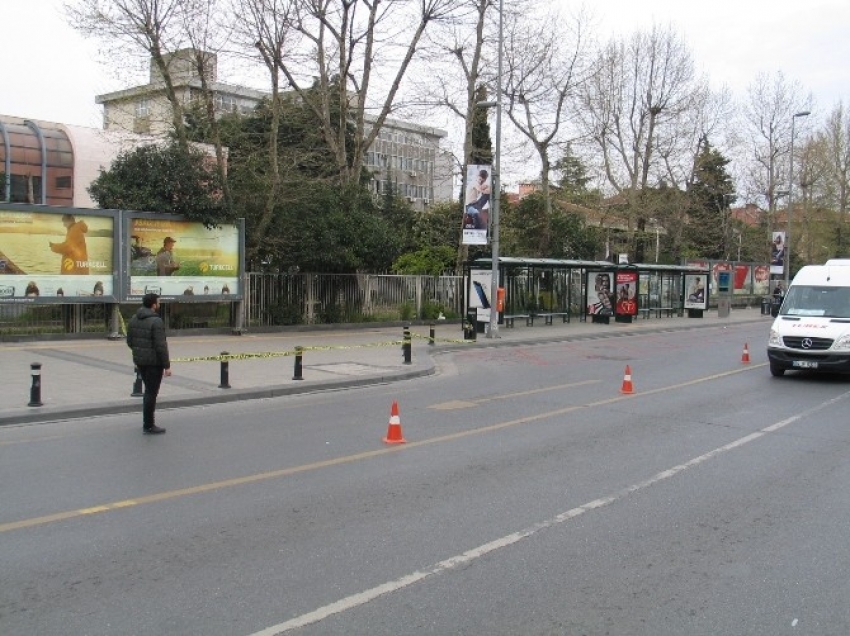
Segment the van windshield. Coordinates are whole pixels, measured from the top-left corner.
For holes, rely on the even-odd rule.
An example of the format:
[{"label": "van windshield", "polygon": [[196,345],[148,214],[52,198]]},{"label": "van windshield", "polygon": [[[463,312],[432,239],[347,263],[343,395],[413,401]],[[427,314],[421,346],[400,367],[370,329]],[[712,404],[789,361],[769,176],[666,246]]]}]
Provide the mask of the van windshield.
[{"label": "van windshield", "polygon": [[780,315],[795,316],[813,316],[832,318],[850,318],[850,288],[797,285],[792,285],[785,298],[780,311]]}]

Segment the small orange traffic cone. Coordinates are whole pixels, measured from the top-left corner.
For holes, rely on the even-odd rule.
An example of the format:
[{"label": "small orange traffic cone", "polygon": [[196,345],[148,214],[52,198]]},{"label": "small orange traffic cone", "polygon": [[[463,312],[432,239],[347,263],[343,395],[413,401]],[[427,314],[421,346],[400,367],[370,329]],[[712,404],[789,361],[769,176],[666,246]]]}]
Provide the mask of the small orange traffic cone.
[{"label": "small orange traffic cone", "polygon": [[625,373],[623,383],[621,389],[621,393],[628,394],[633,394],[634,392],[632,383],[630,366],[628,364],[625,369]]},{"label": "small orange traffic cone", "polygon": [[748,345],[746,342],[744,345],[742,356],[742,363],[749,363],[750,361],[749,353],[748,349]]},{"label": "small orange traffic cone", "polygon": [[402,429],[400,421],[398,404],[393,400],[389,422],[387,436],[382,440],[388,444],[394,444],[407,443],[403,436]]}]

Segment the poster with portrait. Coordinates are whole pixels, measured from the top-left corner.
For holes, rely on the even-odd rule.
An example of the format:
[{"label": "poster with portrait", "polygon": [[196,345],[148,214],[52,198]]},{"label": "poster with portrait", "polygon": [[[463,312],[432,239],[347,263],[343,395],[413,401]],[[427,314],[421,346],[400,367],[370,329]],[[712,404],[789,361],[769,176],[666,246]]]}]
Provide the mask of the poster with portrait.
[{"label": "poster with portrait", "polygon": [[488,237],[491,203],[492,169],[490,165],[482,164],[467,165],[463,210],[462,243],[470,245],[487,245]]},{"label": "poster with portrait", "polygon": [[612,296],[612,279],[613,273],[604,271],[588,271],[586,280],[587,300],[587,315],[610,316],[614,315],[614,302]]},{"label": "poster with portrait", "polygon": [[638,312],[637,292],[638,282],[638,271],[616,271],[616,299],[615,306],[616,314],[627,316],[636,316]]},{"label": "poster with portrait", "polygon": [[770,274],[784,274],[786,250],[785,232],[772,232]]},{"label": "poster with portrait", "polygon": [[706,288],[706,276],[702,274],[686,274],[684,277],[685,290],[684,309],[699,309],[703,310],[707,309],[708,294]]},{"label": "poster with portrait", "polygon": [[115,302],[116,289],[115,254],[115,230],[117,223],[117,212],[9,204],[0,204],[0,303],[36,303],[45,304],[99,302]]},{"label": "poster with portrait", "polygon": [[753,267],[753,294],[765,296],[769,291],[769,279],[770,277],[769,266],[765,265],[757,265]]},{"label": "poster with portrait", "polygon": [[164,215],[145,215],[139,214],[128,214],[125,220],[125,254],[127,274],[126,301],[139,300],[146,293],[155,292],[167,300],[178,300],[182,302],[239,299],[242,293],[241,285],[244,259],[243,255],[244,233],[242,224],[225,224],[218,227],[208,228],[202,223]]}]

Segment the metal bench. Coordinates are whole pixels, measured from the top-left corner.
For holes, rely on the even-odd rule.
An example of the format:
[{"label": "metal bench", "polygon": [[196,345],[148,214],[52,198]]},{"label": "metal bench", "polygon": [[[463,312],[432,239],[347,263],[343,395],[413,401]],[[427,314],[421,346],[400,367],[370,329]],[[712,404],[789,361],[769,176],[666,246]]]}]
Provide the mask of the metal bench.
[{"label": "metal bench", "polygon": [[534,314],[533,318],[544,318],[544,325],[552,325],[554,317],[558,316],[562,317],[564,323],[568,322],[570,317],[570,312],[566,311],[567,312],[543,312]]},{"label": "metal bench", "polygon": [[527,327],[533,325],[533,317],[529,314],[513,314],[511,315],[504,315],[503,318],[506,327],[514,327],[514,319],[525,319]]}]

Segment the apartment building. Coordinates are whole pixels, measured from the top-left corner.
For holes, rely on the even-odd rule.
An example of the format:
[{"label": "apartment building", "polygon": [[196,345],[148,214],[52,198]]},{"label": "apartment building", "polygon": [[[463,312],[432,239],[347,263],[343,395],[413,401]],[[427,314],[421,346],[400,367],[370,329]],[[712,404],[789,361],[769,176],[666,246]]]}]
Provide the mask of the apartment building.
[{"label": "apartment building", "polygon": [[[373,174],[371,186],[376,195],[385,192],[389,183],[417,209],[422,210],[435,201],[446,201],[452,199],[453,164],[451,155],[440,147],[441,140],[448,136],[446,131],[422,125],[387,119],[374,144],[367,150],[366,165]],[[151,61],[148,84],[96,96],[96,102],[104,106],[104,129],[108,131],[123,130],[141,134],[164,135],[172,128],[172,113],[161,74]],[[217,56],[212,53],[205,53],[206,83],[214,91],[218,113],[250,113],[268,93],[217,81]],[[195,50],[187,49],[172,53],[168,60],[174,90],[179,100],[186,105],[200,98],[202,87],[201,79],[196,70]]]}]

